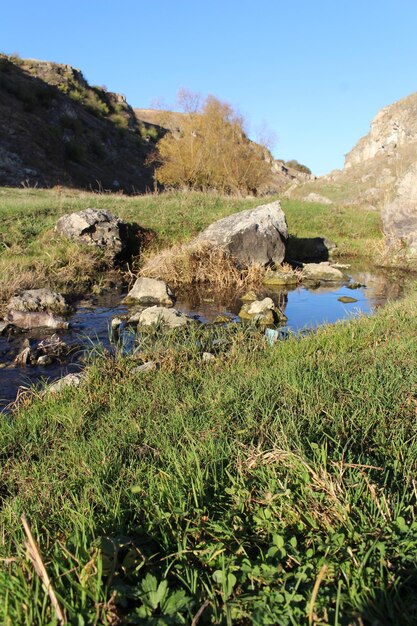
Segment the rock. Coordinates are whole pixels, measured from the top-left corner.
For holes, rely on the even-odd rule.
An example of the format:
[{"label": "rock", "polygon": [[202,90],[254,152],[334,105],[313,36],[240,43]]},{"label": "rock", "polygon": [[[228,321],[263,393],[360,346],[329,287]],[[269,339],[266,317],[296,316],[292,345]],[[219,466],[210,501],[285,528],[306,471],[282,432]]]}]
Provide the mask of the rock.
[{"label": "rock", "polygon": [[37,349],[47,355],[55,357],[59,357],[66,354],[70,351],[70,347],[55,333],[53,335],[44,339],[38,344]]},{"label": "rock", "polygon": [[332,200],[331,200],[327,197],[314,192],[310,192],[307,196],[303,197],[303,201],[308,202],[329,205],[333,204]]},{"label": "rock", "polygon": [[36,362],[36,365],[41,366],[46,366],[52,364],[53,360],[53,359],[50,355],[46,354],[39,356]]},{"label": "rock", "polygon": [[296,285],[300,282],[301,276],[295,272],[275,271],[270,271],[266,273],[262,284],[266,285],[285,286]]},{"label": "rock", "polygon": [[410,257],[417,257],[417,162],[415,162],[407,171],[397,187],[396,196],[394,200],[383,208],[382,213],[383,230],[387,247],[395,253],[401,252]]},{"label": "rock", "polygon": [[128,234],[128,229],[127,224],[117,217],[107,211],[99,209],[88,208],[82,211],[64,215],[58,221],[55,228],[57,232],[70,239],[91,245],[97,246],[105,250],[110,256],[114,258],[124,251],[127,246]]},{"label": "rock", "polygon": [[28,339],[25,339],[22,345],[22,350],[18,353],[13,362],[16,365],[25,365],[29,362],[31,354],[31,348],[30,343]]},{"label": "rock", "polygon": [[68,314],[71,310],[62,295],[47,289],[35,289],[31,290],[27,290],[18,295],[11,298],[7,306],[7,314],[5,320],[21,328],[29,329],[39,327],[47,327],[55,329],[66,329],[69,325],[62,317],[54,314]]},{"label": "rock", "polygon": [[156,362],[152,361],[147,361],[141,365],[133,367],[130,372],[132,374],[140,374],[156,370],[157,366]]},{"label": "rock", "polygon": [[265,265],[269,263],[281,264],[285,255],[285,243],[288,237],[288,231],[285,216],[278,200],[269,204],[264,205],[229,216],[213,223],[191,242],[190,246],[207,245],[224,249],[240,262],[245,265],[251,265],[256,264]]},{"label": "rock", "polygon": [[346,296],[342,296],[338,298],[338,301],[345,304],[349,303],[353,303],[358,302],[358,300],[352,297]]},{"label": "rock", "polygon": [[270,310],[273,310],[275,306],[273,301],[270,297],[266,297],[261,301],[255,301],[248,305],[248,315],[257,315],[262,314]]},{"label": "rock", "polygon": [[366,287],[362,283],[353,281],[346,285],[348,289],[353,290]]},{"label": "rock", "polygon": [[139,325],[144,326],[149,326],[159,324],[172,328],[185,326],[193,321],[189,318],[175,309],[169,309],[159,306],[153,306],[143,310],[139,318]]},{"label": "rock", "polygon": [[7,308],[8,310],[12,310],[26,312],[32,312],[47,311],[51,313],[66,314],[70,312],[70,308],[61,294],[52,291],[48,289],[33,289],[24,291],[20,294],[12,297],[9,302]]},{"label": "rock", "polygon": [[67,387],[78,387],[81,383],[83,378],[82,374],[76,373],[71,373],[51,384],[48,388],[48,391],[53,394],[58,393],[63,389]]},{"label": "rock", "polygon": [[141,277],[136,280],[136,281],[132,288],[127,295],[125,299],[126,302],[136,302],[136,303],[149,306],[154,305],[173,306],[175,299],[174,295],[170,289],[164,281],[151,278]]},{"label": "rock", "polygon": [[260,323],[266,325],[274,324],[280,321],[287,319],[283,313],[275,305],[272,299],[267,297],[260,301],[255,301],[251,303],[245,303],[242,307],[239,313],[239,317],[244,320],[248,320]]},{"label": "rock", "polygon": [[203,352],[202,357],[202,361],[206,363],[215,361],[216,358],[215,355],[209,352]]},{"label": "rock", "polygon": [[139,322],[140,316],[143,310],[144,309],[140,309],[140,310],[135,312],[133,315],[128,318],[127,323],[128,324],[133,325],[137,325]]},{"label": "rock", "polygon": [[254,291],[250,291],[248,292],[240,298],[242,301],[247,302],[251,302],[257,300],[258,297]]},{"label": "rock", "polygon": [[326,261],[337,251],[337,245],[332,241],[324,237],[306,238],[301,238],[291,237],[287,240],[286,247],[286,260],[290,262],[297,262],[305,263]]},{"label": "rock", "polygon": [[302,274],[303,280],[315,281],[336,282],[341,282],[345,280],[344,274],[338,269],[333,267],[327,262],[323,262],[321,263],[309,263],[304,265]]}]

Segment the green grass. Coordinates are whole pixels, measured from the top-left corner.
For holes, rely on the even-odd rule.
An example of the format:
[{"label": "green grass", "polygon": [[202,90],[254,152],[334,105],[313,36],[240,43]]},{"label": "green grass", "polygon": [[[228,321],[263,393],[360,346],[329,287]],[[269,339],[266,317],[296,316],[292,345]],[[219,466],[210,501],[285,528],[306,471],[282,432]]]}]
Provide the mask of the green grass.
[{"label": "green grass", "polygon": [[[0,428],[2,464],[2,571],[0,575],[0,603],[3,624],[55,624],[52,607],[25,553],[20,516],[24,512],[39,543],[56,593],[71,624],[189,624],[203,606],[199,624],[256,624],[409,625],[417,623],[416,563],[417,539],[416,505],[417,433],[417,321],[415,296],[382,309],[376,316],[328,327],[302,338],[293,337],[270,348],[255,329],[236,326],[223,329],[188,330],[182,335],[143,337],[142,358],[159,361],[159,370],[145,374],[132,373],[133,361],[128,357],[96,355],[82,387],[24,404],[18,412],[4,419]],[[201,364],[202,350],[218,351],[215,363]]]},{"label": "green grass", "polygon": [[[169,193],[130,197],[111,194],[98,194],[61,189],[47,190],[2,188],[0,194],[0,300],[6,300],[14,290],[49,284],[59,290],[83,289],[103,280],[103,260],[98,252],[88,246],[80,247],[57,236],[52,229],[61,215],[89,207],[106,209],[128,221],[135,222],[145,228],[153,230],[156,235],[152,245],[157,250],[175,243],[187,241],[212,222],[232,213],[250,208],[270,200],[251,198],[246,199],[199,193]],[[293,201],[285,201],[283,205],[291,234],[299,236],[325,236],[338,242],[342,254],[368,257],[375,254],[375,249],[382,241],[378,214],[370,211],[328,207]]]}]

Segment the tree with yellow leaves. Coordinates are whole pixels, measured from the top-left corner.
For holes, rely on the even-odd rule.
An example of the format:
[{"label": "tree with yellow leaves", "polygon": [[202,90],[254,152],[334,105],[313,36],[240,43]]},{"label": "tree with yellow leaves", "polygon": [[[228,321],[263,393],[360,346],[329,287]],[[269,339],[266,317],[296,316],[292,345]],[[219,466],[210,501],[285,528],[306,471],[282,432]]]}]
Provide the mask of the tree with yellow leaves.
[{"label": "tree with yellow leaves", "polygon": [[222,193],[257,194],[266,185],[271,177],[271,155],[266,148],[249,140],[244,131],[243,118],[236,114],[229,105],[212,96],[208,96],[201,107],[195,95],[183,91],[181,95],[185,112],[181,116],[178,129],[170,131],[158,142],[156,159],[159,165],[156,170],[156,181],[167,187],[180,187],[201,190],[213,189]]}]

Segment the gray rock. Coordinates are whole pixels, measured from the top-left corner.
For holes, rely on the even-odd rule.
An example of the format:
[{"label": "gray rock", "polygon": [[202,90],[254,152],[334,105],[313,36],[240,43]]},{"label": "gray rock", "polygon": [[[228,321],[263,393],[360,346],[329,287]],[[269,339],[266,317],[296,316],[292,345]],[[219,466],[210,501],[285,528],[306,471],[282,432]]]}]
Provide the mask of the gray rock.
[{"label": "gray rock", "polygon": [[141,277],[136,280],[136,281],[132,288],[126,296],[126,302],[133,301],[139,304],[148,306],[153,305],[173,306],[175,300],[174,295],[170,289],[164,281],[151,278]]},{"label": "gray rock", "polygon": [[303,198],[304,201],[313,203],[317,203],[321,204],[330,205],[332,204],[332,200],[331,200],[327,197],[314,192],[312,192]]},{"label": "gray rock", "polygon": [[267,325],[269,324],[273,324],[286,318],[282,311],[276,307],[272,299],[268,297],[260,301],[248,302],[243,305],[239,313],[239,317],[244,320],[252,321]]},{"label": "gray rock", "polygon": [[33,290],[27,290],[18,295],[11,298],[7,306],[7,313],[5,321],[13,324],[20,328],[28,329],[39,327],[47,327],[55,329],[64,329],[68,328],[68,324],[61,315],[68,314],[71,310],[62,295],[47,289],[35,289]]},{"label": "gray rock", "polygon": [[260,264],[265,265],[272,262],[276,264],[282,263],[285,255],[285,243],[288,237],[288,232],[285,215],[278,200],[269,204],[235,214],[215,222],[208,227],[195,239],[191,242],[191,246],[205,245],[223,248],[244,265]]},{"label": "gray rock", "polygon": [[341,282],[345,280],[345,276],[340,270],[336,268],[331,266],[329,262],[324,262],[320,263],[309,263],[304,265],[302,274],[303,280],[319,281],[332,282]]},{"label": "gray rock", "polygon": [[300,281],[300,274],[295,272],[287,271],[268,271],[263,280],[263,285],[280,286],[293,286],[297,285]]},{"label": "gray rock", "polygon": [[100,247],[106,251],[110,256],[115,257],[125,250],[127,243],[127,225],[120,219],[107,211],[97,209],[87,208],[86,210],[65,215],[60,218],[56,225],[56,231],[68,238],[84,243]]},{"label": "gray rock", "polygon": [[18,295],[12,297],[9,302],[7,308],[9,310],[28,312],[32,312],[47,311],[51,313],[66,314],[70,312],[70,308],[62,295],[47,289],[33,289],[24,291]]},{"label": "gray rock", "polygon": [[157,368],[157,364],[153,361],[148,361],[142,364],[143,365],[133,367],[130,372],[133,374],[140,374],[156,370]]},{"label": "gray rock", "polygon": [[407,171],[398,186],[395,199],[384,207],[382,215],[383,228],[387,247],[397,253],[403,253],[407,256],[413,257],[417,257],[417,161]]},{"label": "gray rock", "polygon": [[153,306],[143,310],[139,318],[139,325],[144,326],[149,326],[159,324],[172,328],[182,327],[192,322],[190,318],[175,309],[157,306]]},{"label": "gray rock", "polygon": [[78,387],[81,383],[83,378],[82,374],[76,373],[71,373],[51,384],[48,388],[48,391],[53,394],[58,393],[63,389],[67,387]]}]

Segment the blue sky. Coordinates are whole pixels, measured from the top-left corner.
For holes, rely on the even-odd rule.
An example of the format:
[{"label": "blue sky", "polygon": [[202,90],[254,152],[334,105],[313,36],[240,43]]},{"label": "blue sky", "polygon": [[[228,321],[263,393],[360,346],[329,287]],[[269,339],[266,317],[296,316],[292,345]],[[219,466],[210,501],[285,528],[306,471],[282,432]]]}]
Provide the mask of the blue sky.
[{"label": "blue sky", "polygon": [[250,135],[255,138],[258,129],[265,124],[278,137],[273,152],[278,158],[295,159],[307,165],[318,175],[343,165],[343,157],[369,128],[370,121],[379,109],[417,90],[417,2],[413,0],[345,0],[285,0],[113,0],[20,0],[3,3],[0,26],[0,51],[19,54],[23,58],[37,58],[70,64],[81,69],[90,83],[107,86],[109,90],[124,93],[132,106],[147,108],[157,101],[175,109],[177,90],[185,87],[204,96],[210,94],[228,102],[246,118]]}]

